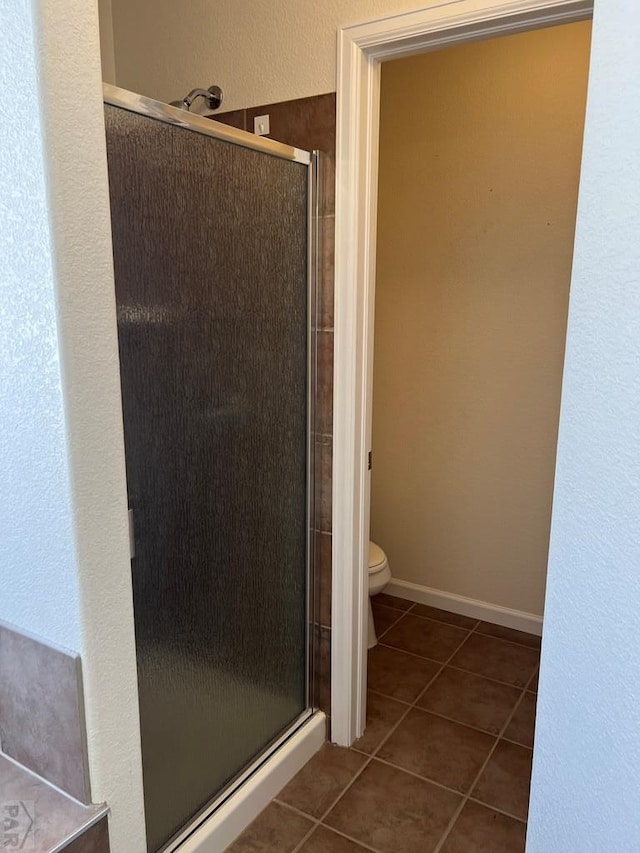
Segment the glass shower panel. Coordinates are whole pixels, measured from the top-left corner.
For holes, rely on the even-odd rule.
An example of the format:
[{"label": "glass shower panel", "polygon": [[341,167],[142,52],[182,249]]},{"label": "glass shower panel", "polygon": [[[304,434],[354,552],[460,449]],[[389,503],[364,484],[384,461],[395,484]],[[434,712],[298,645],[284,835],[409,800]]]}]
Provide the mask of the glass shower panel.
[{"label": "glass shower panel", "polygon": [[105,106],[129,502],[134,514],[135,554],[132,565],[148,849],[157,851],[308,708],[307,598],[308,306],[307,268],[309,167],[109,105]]}]

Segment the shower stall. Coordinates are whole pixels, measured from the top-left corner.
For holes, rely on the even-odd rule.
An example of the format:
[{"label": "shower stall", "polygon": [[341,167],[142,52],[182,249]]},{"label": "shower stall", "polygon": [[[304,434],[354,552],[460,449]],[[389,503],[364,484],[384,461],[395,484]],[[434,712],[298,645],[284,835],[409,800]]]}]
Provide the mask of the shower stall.
[{"label": "shower stall", "polygon": [[234,791],[245,778],[312,714],[312,559],[315,381],[315,300],[316,156],[106,85],[104,90],[128,492],[132,533],[132,570],[148,850],[173,850]]}]

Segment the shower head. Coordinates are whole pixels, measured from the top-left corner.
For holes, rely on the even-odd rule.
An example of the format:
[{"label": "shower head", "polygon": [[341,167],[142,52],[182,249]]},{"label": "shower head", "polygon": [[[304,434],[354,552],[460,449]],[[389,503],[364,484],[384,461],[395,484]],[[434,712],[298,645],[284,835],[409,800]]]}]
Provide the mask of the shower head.
[{"label": "shower head", "polygon": [[194,101],[198,98],[203,98],[207,103],[209,109],[214,110],[218,109],[221,105],[223,100],[223,91],[218,85],[211,85],[208,89],[196,88],[190,91],[183,99],[170,102],[170,105],[176,107],[189,111]]}]

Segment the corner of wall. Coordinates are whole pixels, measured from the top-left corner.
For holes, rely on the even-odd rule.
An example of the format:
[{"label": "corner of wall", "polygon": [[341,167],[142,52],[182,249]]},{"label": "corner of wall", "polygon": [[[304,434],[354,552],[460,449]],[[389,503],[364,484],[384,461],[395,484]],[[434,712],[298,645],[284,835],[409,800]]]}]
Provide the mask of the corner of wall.
[{"label": "corner of wall", "polygon": [[82,656],[90,774],[93,800],[106,800],[111,808],[110,827],[112,851],[146,852],[133,610],[128,538],[126,483],[110,223],[109,197],[100,66],[100,50],[97,8],[80,0],[67,0],[63,6],[55,0],[39,0],[36,10],[36,39],[39,61],[45,165],[48,175],[48,203],[57,304],[57,318],[74,541],[78,583]]}]

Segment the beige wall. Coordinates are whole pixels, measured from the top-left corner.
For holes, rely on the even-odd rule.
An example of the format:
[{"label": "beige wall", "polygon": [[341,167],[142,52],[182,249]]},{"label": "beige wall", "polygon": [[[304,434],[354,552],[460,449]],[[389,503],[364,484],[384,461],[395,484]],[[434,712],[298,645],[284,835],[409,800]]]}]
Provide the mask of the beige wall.
[{"label": "beige wall", "polygon": [[[195,86],[217,83],[225,90],[225,109],[232,110],[328,93],[336,90],[337,28],[375,18],[411,11],[422,6],[441,5],[442,0],[353,0],[346,3],[335,0],[280,0],[270,3],[251,0],[98,0],[101,6],[112,2],[117,82],[119,86],[165,101],[180,97]],[[486,5],[484,0],[470,0],[480,6]]]},{"label": "beige wall", "polygon": [[101,60],[102,74],[103,81],[114,84],[116,83],[115,54],[113,23],[112,0],[99,0],[98,4]]},{"label": "beige wall", "polygon": [[382,80],[380,183],[373,432],[372,537],[386,550],[395,578],[536,614],[543,609],[563,357],[585,101],[591,24],[586,22],[452,48],[383,65]]}]

